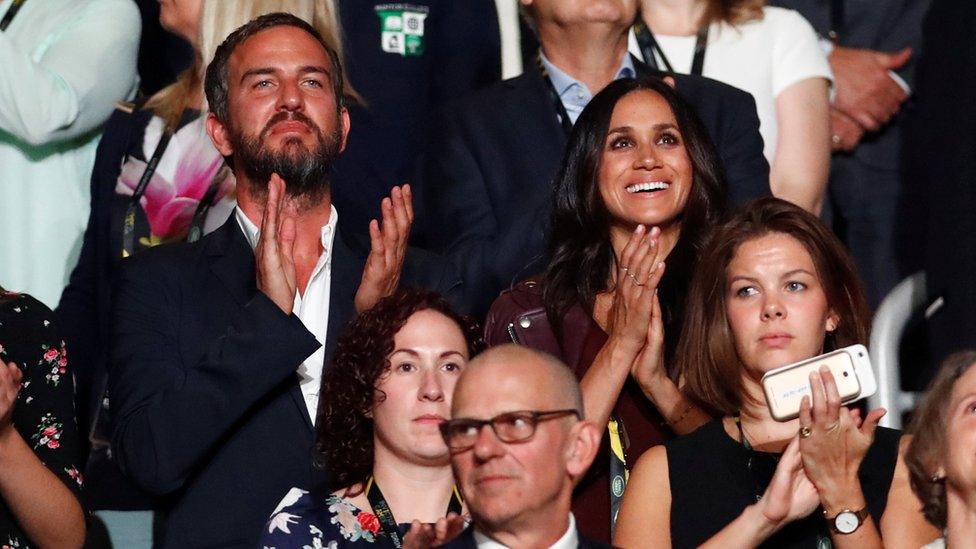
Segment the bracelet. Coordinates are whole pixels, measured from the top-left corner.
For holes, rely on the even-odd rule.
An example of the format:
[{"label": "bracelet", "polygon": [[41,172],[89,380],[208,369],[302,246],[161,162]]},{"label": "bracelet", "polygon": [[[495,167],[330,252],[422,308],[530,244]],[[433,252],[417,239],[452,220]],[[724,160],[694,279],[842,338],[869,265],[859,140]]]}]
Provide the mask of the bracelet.
[{"label": "bracelet", "polygon": [[672,427],[676,426],[687,417],[694,407],[694,404],[689,402],[681,413],[677,418],[672,420],[666,418],[665,422]]}]

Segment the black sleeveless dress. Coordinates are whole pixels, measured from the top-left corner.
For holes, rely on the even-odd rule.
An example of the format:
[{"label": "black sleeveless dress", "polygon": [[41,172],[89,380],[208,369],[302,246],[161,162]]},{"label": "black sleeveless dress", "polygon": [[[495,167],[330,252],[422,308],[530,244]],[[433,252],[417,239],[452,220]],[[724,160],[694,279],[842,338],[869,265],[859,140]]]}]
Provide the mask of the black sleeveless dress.
[{"label": "black sleeveless dress", "polygon": [[[756,502],[771,480],[780,455],[749,450],[727,434],[721,420],[713,420],[695,432],[666,443],[672,501],[670,524],[673,548],[696,547],[706,541],[739,516],[745,507]],[[900,431],[878,427],[874,441],[861,465],[859,473],[862,489],[872,517],[877,525],[884,510],[897,461]],[[828,526],[819,507],[809,516],[788,525],[765,542],[761,547],[792,548],[831,548]]]}]

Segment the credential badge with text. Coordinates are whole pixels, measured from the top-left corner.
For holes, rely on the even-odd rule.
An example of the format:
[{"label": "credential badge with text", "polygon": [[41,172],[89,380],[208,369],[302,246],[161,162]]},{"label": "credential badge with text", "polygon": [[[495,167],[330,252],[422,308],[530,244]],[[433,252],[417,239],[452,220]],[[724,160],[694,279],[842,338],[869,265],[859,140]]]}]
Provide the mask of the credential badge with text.
[{"label": "credential badge with text", "polygon": [[424,52],[425,20],[429,13],[429,7],[402,3],[390,3],[375,6],[375,10],[380,20],[381,34],[381,47],[384,52],[393,53],[403,56],[421,56]]}]

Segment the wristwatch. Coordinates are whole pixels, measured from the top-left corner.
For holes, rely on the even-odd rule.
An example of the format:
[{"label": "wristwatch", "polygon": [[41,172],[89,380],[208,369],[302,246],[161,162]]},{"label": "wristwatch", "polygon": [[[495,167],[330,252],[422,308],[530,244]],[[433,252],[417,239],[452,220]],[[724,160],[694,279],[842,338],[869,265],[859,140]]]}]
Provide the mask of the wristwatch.
[{"label": "wristwatch", "polygon": [[866,507],[856,511],[844,508],[836,515],[833,518],[827,517],[828,526],[832,532],[844,535],[853,533],[863,524],[870,514],[868,508]]}]

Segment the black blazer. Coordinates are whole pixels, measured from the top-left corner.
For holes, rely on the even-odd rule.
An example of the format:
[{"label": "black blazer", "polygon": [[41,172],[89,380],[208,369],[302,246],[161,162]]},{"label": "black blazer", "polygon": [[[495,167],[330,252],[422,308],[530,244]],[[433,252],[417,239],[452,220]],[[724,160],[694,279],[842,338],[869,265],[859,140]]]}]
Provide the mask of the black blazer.
[{"label": "black blazer", "polygon": [[[538,272],[545,263],[546,232],[551,206],[551,183],[560,165],[567,139],[558,121],[543,77],[536,63],[529,63],[521,76],[501,82],[472,94],[449,107],[424,161],[418,191],[424,207],[418,244],[449,254],[460,269],[465,284],[464,297],[467,308],[482,317],[499,292],[520,279]],[[731,203],[738,203],[769,194],[769,167],[764,157],[755,102],[749,94],[728,85],[702,77],[676,75],[676,90],[693,105],[716,146],[726,173]],[[662,74],[633,59],[640,76]]]},{"label": "black blazer", "polygon": [[[261,527],[281,497],[293,486],[311,488],[326,479],[312,464],[314,432],[297,379],[296,369],[320,344],[295,315],[286,315],[264,294],[256,290],[254,255],[233,214],[221,228],[196,243],[155,247],[124,261],[115,296],[114,335],[109,382],[115,421],[113,447],[122,470],[148,491],[169,495],[164,547],[254,547]],[[330,306],[324,361],[328,365],[338,336],[354,311],[353,299],[360,280],[365,257],[355,254],[338,230],[333,247]],[[448,270],[438,270],[432,261],[411,261],[401,280],[448,291],[457,283]]]},{"label": "black blazer", "polygon": [[[477,545],[474,536],[474,526],[470,526],[463,531],[458,537],[443,546],[446,549],[477,549]],[[585,538],[580,535],[578,545],[579,549],[609,549],[613,546],[599,542],[590,540]]]}]

